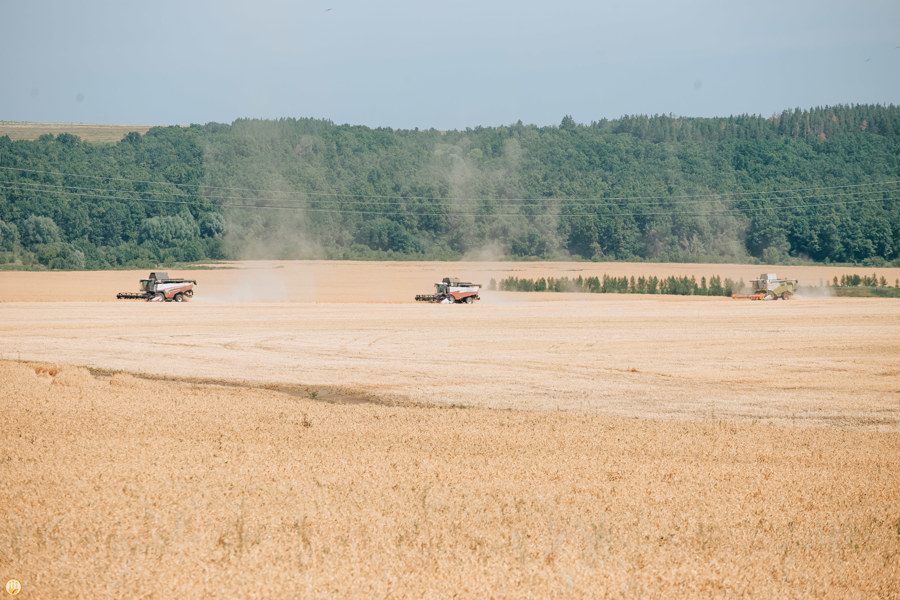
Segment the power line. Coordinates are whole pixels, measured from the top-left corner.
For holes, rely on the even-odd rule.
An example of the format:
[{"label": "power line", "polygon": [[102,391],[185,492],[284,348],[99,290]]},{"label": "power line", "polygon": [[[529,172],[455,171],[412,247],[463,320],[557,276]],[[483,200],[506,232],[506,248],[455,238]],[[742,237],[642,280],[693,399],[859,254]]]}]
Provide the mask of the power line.
[{"label": "power line", "polygon": [[[204,199],[248,201],[290,201],[292,195],[298,201],[309,201],[309,197],[344,198],[355,202],[382,200],[393,202],[422,201],[447,202],[490,202],[525,203],[596,202],[602,207],[613,201],[621,201],[633,206],[636,201],[655,200],[665,201],[669,204],[695,202],[705,199],[710,202],[717,202],[724,199],[760,195],[759,191],[646,196],[578,197],[486,198],[385,195],[306,191],[298,192],[222,186],[209,186],[201,184],[188,184],[88,175],[0,166],[0,170],[15,171],[36,174],[97,179],[134,184],[147,184],[172,187],[182,193],[172,195],[190,198],[198,195],[184,194],[182,188],[195,188],[199,190],[223,190],[235,192],[252,192],[253,196],[232,196],[202,195]],[[900,179],[881,182],[773,190],[764,193],[768,195],[801,194],[812,192],[834,191],[900,184]],[[107,188],[84,188],[77,186],[58,186],[71,189],[105,190]],[[648,202],[637,202],[637,204],[655,204]],[[744,198],[749,200],[769,198]],[[276,194],[274,197],[260,194]]]},{"label": "power line", "polygon": [[[341,207],[328,207],[264,204],[246,204],[231,203],[219,205],[222,209],[290,210],[319,213],[394,216],[410,214],[415,216],[454,217],[532,217],[548,216],[546,214],[530,215],[522,213],[465,212],[449,209],[442,212],[424,213],[408,208],[401,210],[369,210]],[[826,198],[827,200],[797,205],[784,205],[687,211],[670,210],[655,212],[614,212],[602,216],[621,217],[643,217],[667,215],[702,216],[732,214],[744,214],[749,212],[788,211],[830,206],[892,201],[900,199],[900,197],[885,197],[836,200],[827,195],[820,195],[806,198]],[[198,206],[198,201],[132,196],[103,195],[67,191],[55,191],[58,193],[86,198],[193,206]],[[561,211],[557,216],[572,217],[585,216],[598,217],[598,212],[573,212]],[[0,189],[14,188],[17,184],[0,182]],[[777,200],[772,198],[757,198],[754,200]],[[850,198],[860,194],[851,194]],[[36,191],[47,191],[38,188]]]},{"label": "power line", "polygon": [[[30,191],[75,195],[90,198],[98,198],[141,201],[145,199],[145,195],[121,195],[136,193],[126,190],[46,184],[26,181],[14,181],[10,182],[0,182],[0,186],[23,188]],[[620,203],[605,200],[598,202],[594,199],[589,200],[578,198],[546,199],[546,203],[563,204],[577,203],[579,208],[621,206],[651,206],[679,204],[719,203],[723,198],[716,197],[711,199],[683,200],[674,200],[670,202],[654,202]],[[852,191],[848,188],[861,186],[838,186],[831,188],[814,188],[821,190],[843,190],[835,194],[824,194],[800,196],[803,200],[821,198],[832,198],[836,195],[853,197],[865,194],[882,193],[886,190]],[[453,199],[453,208],[459,208],[461,203],[479,206],[487,204],[514,204],[519,201],[500,198],[473,198],[469,199]],[[338,201],[342,204],[357,204],[389,206],[407,202],[407,198],[397,198],[388,202],[378,200],[372,201],[365,201],[357,199]],[[211,198],[203,196],[199,197],[186,194],[171,194],[164,192],[150,192],[150,194],[159,194],[166,193],[167,197],[181,198],[197,203],[208,203]],[[296,207],[301,208],[316,204],[322,204],[330,201],[315,199],[297,199],[292,202],[301,202],[305,205]],[[240,197],[213,197],[220,200],[235,201],[246,201],[251,199]],[[259,204],[267,199],[257,199],[253,205],[262,208],[271,207],[271,204]],[[756,198],[743,198],[744,201],[781,199],[761,196]],[[230,206],[226,202],[221,206]],[[279,205],[284,208],[288,206]]]}]

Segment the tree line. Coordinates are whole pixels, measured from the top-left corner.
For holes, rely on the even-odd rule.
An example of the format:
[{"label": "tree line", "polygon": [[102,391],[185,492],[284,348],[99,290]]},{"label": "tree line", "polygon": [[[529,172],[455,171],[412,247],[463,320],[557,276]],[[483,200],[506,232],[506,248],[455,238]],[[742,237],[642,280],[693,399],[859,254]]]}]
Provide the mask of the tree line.
[{"label": "tree line", "polygon": [[[833,280],[832,287],[836,288],[843,287],[860,287],[883,288],[891,287],[885,276],[880,276],[876,274],[869,275],[849,274],[851,275],[834,276]],[[900,288],[900,279],[894,281],[894,288]]]},{"label": "tree line", "polygon": [[[519,292],[546,292],[684,295],[717,296],[731,296],[747,289],[743,278],[738,281],[714,275],[708,279],[703,275],[698,282],[695,276],[668,277],[644,276],[610,276],[606,274],[599,276],[520,278],[511,275],[498,281],[492,278],[488,287],[490,291]],[[883,292],[875,295],[890,297],[898,297],[897,291],[900,291],[900,279],[894,282],[893,288],[884,276],[874,275],[845,274],[839,277],[834,275],[831,287],[840,292],[853,291],[853,288],[872,288],[872,292]],[[847,293],[841,295],[860,295],[855,293]]]},{"label": "tree line", "polygon": [[703,277],[698,281],[695,276],[668,277],[662,278],[654,276],[644,277],[610,276],[605,274],[601,277],[597,276],[569,278],[563,277],[520,278],[512,276],[497,281],[492,279],[488,288],[493,291],[604,293],[681,295],[728,296],[741,291],[745,286],[743,279],[737,282],[727,278],[723,279],[719,276]]},{"label": "tree line", "polygon": [[683,118],[669,115],[637,116],[579,124],[566,115],[558,126],[513,125],[457,131],[375,129],[314,119],[238,120],[232,123],[153,128],[142,135],[133,131],[117,143],[90,143],[70,134],[46,135],[31,141],[0,138],[0,265],[62,269],[132,267],[216,259],[267,258],[451,259],[467,257],[708,262],[834,262],[880,266],[900,264],[900,107],[867,105],[787,110],[771,117]]}]

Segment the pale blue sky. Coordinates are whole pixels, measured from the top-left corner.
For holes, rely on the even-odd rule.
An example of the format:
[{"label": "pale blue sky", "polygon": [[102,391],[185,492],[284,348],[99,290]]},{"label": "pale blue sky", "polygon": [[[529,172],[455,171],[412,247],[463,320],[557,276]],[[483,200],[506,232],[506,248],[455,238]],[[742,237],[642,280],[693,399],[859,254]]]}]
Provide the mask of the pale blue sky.
[{"label": "pale blue sky", "polygon": [[477,1],[250,0],[246,1],[0,0],[0,120],[140,124],[229,123],[238,118],[311,117],[370,127],[460,129],[516,123],[553,125],[569,114],[580,124],[630,114],[672,114],[683,116],[771,115],[786,109],[842,104],[900,104],[900,3],[896,0],[799,0],[709,1],[625,0],[618,2],[572,0],[499,2]]}]

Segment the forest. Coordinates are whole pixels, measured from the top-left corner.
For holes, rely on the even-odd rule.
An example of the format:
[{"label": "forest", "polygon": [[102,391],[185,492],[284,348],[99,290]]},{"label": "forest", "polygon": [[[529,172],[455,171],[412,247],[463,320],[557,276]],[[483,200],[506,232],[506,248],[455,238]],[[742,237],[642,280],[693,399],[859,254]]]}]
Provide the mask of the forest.
[{"label": "forest", "polygon": [[603,261],[825,263],[900,267],[900,106],[857,105],[788,110],[768,117],[746,115],[718,118],[634,115],[582,125],[565,115],[558,126],[513,125],[449,131],[370,128],[314,119],[238,120],[230,124],[153,127],[143,134],[132,132],[116,143],[88,142],[72,134],[45,134],[31,141],[0,137],[0,264],[3,268],[94,269],[144,267],[211,260],[264,258],[387,259],[557,259]]}]

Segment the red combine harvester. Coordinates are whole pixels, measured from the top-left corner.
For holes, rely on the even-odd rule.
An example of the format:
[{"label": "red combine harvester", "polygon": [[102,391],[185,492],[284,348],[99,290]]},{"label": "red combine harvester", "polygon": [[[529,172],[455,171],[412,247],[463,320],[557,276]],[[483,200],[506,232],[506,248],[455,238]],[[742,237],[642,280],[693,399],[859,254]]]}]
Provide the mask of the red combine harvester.
[{"label": "red combine harvester", "polygon": [[117,299],[137,299],[155,302],[172,301],[181,302],[193,296],[193,286],[198,283],[194,280],[175,278],[170,278],[166,272],[151,272],[149,278],[140,280],[142,292],[122,292],[117,294]]},{"label": "red combine harvester", "polygon": [[465,282],[453,278],[445,277],[441,282],[435,283],[436,294],[418,295],[415,298],[417,301],[445,304],[464,303],[470,304],[479,299],[480,284]]}]

